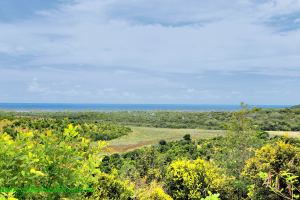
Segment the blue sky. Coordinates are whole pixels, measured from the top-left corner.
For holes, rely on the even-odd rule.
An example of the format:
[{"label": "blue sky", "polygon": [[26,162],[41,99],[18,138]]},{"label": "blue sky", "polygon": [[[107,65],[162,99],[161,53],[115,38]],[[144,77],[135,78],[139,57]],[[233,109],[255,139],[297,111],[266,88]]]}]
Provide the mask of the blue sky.
[{"label": "blue sky", "polygon": [[215,0],[211,1],[203,0],[42,0],[0,0],[0,102],[57,102],[88,103],[159,103],[236,104],[242,101],[251,104],[299,104],[300,94],[300,0],[231,0]]}]

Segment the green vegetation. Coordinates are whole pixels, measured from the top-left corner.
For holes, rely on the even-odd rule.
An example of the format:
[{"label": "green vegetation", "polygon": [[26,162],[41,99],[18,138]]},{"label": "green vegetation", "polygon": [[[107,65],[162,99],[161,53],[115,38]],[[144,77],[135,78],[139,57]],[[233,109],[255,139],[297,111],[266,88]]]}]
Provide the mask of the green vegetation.
[{"label": "green vegetation", "polygon": [[290,107],[293,109],[300,109],[300,105],[296,105],[294,106]]},{"label": "green vegetation", "polygon": [[[82,191],[82,196],[96,181],[98,172],[97,167],[99,158],[98,154],[104,146],[105,142],[99,142],[98,145],[90,145],[90,141],[80,136],[73,125],[69,125],[63,132],[53,132],[49,131],[39,134],[35,134],[31,132],[19,132],[14,139],[6,133],[0,133],[0,186],[1,190],[5,189],[14,194],[16,198],[33,199],[56,199],[62,197],[67,197],[71,198],[78,197],[79,194],[71,191],[79,187]],[[60,190],[60,192],[47,192],[47,190]]]},{"label": "green vegetation", "polygon": [[233,179],[233,178],[226,176],[224,172],[213,163],[201,159],[197,159],[193,161],[185,160],[181,160],[175,161],[170,164],[167,169],[166,177],[166,181],[167,189],[174,199],[201,199],[201,197],[208,196],[210,192],[222,192],[223,189],[225,193]]},{"label": "green vegetation", "polygon": [[149,145],[154,145],[161,141],[173,141],[180,140],[185,134],[189,134],[193,139],[199,139],[212,138],[218,136],[224,135],[225,132],[220,130],[212,130],[190,129],[182,129],[162,128],[140,127],[131,127],[129,128],[133,131],[126,135],[115,139],[109,142],[109,152],[125,152]]},{"label": "green vegetation", "polygon": [[[195,129],[193,128],[216,130],[223,130],[234,112],[188,112],[166,111],[133,111],[111,112],[8,112],[0,111],[0,119],[15,119],[15,117],[42,118],[63,119],[67,118],[74,123],[76,121],[93,123],[96,122],[110,122],[114,124],[119,124],[135,126],[167,128],[186,128]],[[255,109],[257,112],[250,113],[248,117],[254,120],[254,124],[260,127],[261,130],[270,131],[300,131],[300,108],[296,106],[292,108],[278,109]]]},{"label": "green vegetation", "polygon": [[80,121],[71,121],[66,118],[61,120],[59,119],[50,119],[52,118],[47,119],[41,118],[39,119],[22,118],[16,119],[12,122],[6,125],[2,126],[3,132],[7,133],[13,137],[16,137],[18,131],[27,131],[44,132],[48,130],[57,131],[62,131],[71,123],[77,126],[77,130],[80,135],[87,137],[95,141],[102,140],[111,140],[122,136],[127,134],[132,131],[130,128],[106,122],[99,122],[91,123]]},{"label": "green vegetation", "polygon": [[[105,156],[102,161],[101,170],[110,174],[112,169],[116,169],[122,179],[129,179],[133,182],[145,182],[149,184],[153,182],[161,183],[165,191],[174,199],[200,199],[204,198],[227,199],[269,199],[272,197],[280,199],[284,194],[282,190],[276,191],[272,188],[264,184],[260,174],[267,173],[263,169],[256,171],[249,168],[249,174],[255,174],[255,178],[249,178],[246,172],[247,165],[254,159],[259,149],[272,145],[283,143],[291,146],[299,150],[300,142],[296,139],[275,136],[270,138],[267,132],[261,131],[250,116],[255,114],[256,110],[249,110],[245,108],[243,110],[233,113],[227,125],[227,130],[222,137],[209,138],[205,139],[190,140],[189,135],[183,135],[182,139],[178,141],[171,141],[161,140],[155,145],[120,154],[117,153]],[[297,183],[299,182],[299,172],[289,170],[287,165],[281,170],[284,172],[288,171],[289,176],[284,179],[293,179],[293,199],[299,194]],[[291,156],[282,161],[295,167],[299,164],[294,162],[295,156]],[[255,188],[262,188],[265,192],[256,191]],[[288,188],[292,186],[282,184],[282,187]],[[282,156],[278,156],[279,160],[284,158]],[[265,155],[267,160],[270,158]]]},{"label": "green vegetation", "polygon": [[282,197],[286,199],[299,199],[299,193],[300,185],[299,181],[300,167],[300,148],[292,144],[287,143],[283,139],[273,144],[268,144],[257,150],[254,157],[248,160],[244,168],[243,175],[249,178],[249,182],[254,183],[251,186],[251,197],[257,198],[263,194],[270,199]]},{"label": "green vegetation", "polygon": [[[200,200],[271,199],[300,199],[300,141],[296,137],[276,136],[286,129],[298,126],[299,112],[295,109],[272,110],[248,109],[244,105],[240,111],[227,113],[218,113],[214,112],[200,113],[159,112],[149,113],[145,112],[93,113],[1,113],[0,128],[0,199],[87,199],[156,200],[187,199]],[[269,115],[270,121],[276,119],[280,122],[276,132],[269,133],[265,131],[266,125],[261,123],[267,120]],[[203,123],[196,124],[209,116],[218,117],[218,125],[205,125],[209,130],[203,130]],[[171,128],[178,122],[178,129]],[[169,128],[154,128],[156,125]],[[182,129],[184,125],[191,128]],[[294,132],[295,136],[299,136],[298,132]]]},{"label": "green vegetation", "polygon": [[[143,127],[129,126],[132,131],[128,133],[128,134],[110,141],[108,147],[107,152],[112,153],[117,153],[126,152],[146,146],[155,145],[162,142],[162,143],[181,140],[185,134],[189,134],[193,140],[215,138],[213,137],[223,136],[226,134],[226,130],[214,130],[192,129],[183,129],[167,128],[163,128]],[[287,135],[294,138],[300,138],[300,132],[282,131],[268,131],[266,132],[262,131],[261,134],[268,134],[272,137]]]}]

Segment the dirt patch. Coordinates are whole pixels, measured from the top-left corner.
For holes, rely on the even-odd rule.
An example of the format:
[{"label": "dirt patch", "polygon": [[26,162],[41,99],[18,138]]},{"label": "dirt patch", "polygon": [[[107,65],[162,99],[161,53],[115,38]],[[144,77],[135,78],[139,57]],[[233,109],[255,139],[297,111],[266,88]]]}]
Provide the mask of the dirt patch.
[{"label": "dirt patch", "polygon": [[122,145],[114,145],[110,146],[105,150],[110,153],[125,152],[139,148],[144,146],[153,144],[153,141],[146,141],[138,143],[134,144]]}]

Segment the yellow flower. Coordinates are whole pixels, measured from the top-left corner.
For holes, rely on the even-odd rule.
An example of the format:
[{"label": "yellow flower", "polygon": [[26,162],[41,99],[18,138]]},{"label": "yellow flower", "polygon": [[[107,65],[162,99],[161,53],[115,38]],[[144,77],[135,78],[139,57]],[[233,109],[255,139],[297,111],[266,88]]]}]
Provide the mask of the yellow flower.
[{"label": "yellow flower", "polygon": [[14,141],[11,136],[6,133],[3,134],[2,133],[0,139],[4,141],[6,143],[10,145],[10,144],[14,143]]},{"label": "yellow flower", "polygon": [[40,176],[46,176],[46,174],[44,174],[44,173],[33,168],[31,168],[30,171],[30,173]]},{"label": "yellow flower", "polygon": [[33,132],[27,132],[22,134],[24,135],[22,136],[30,138],[34,136]]},{"label": "yellow flower", "polygon": [[31,149],[35,146],[30,142],[27,142],[29,143],[25,143],[27,144],[27,148],[30,149]]},{"label": "yellow flower", "polygon": [[33,155],[30,151],[28,154],[29,159],[30,158],[34,157],[33,156]]},{"label": "yellow flower", "polygon": [[52,136],[52,131],[48,130],[46,133],[46,136]]},{"label": "yellow flower", "polygon": [[5,199],[10,200],[18,200],[18,199],[14,197],[14,192],[11,192],[7,193],[1,193],[5,195],[3,196],[7,196],[6,197]]},{"label": "yellow flower", "polygon": [[90,140],[83,137],[81,138],[82,142],[83,145],[88,145],[90,141]]},{"label": "yellow flower", "polygon": [[76,137],[78,134],[77,130],[77,126],[74,127],[72,124],[69,124],[67,129],[66,127],[64,130],[64,136],[72,138]]},{"label": "yellow flower", "polygon": [[67,145],[66,148],[67,150],[71,150],[73,148],[69,145]]},{"label": "yellow flower", "polygon": [[289,138],[289,133],[287,132],[283,134],[283,138],[285,139]]},{"label": "yellow flower", "polygon": [[107,146],[107,142],[103,141],[98,141],[98,148],[105,148],[103,147]]}]

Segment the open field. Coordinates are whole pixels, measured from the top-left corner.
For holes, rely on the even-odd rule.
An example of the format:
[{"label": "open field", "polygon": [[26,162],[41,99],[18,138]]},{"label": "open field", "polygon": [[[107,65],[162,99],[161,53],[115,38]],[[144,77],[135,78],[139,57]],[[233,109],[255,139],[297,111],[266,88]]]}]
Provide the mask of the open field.
[{"label": "open field", "polygon": [[161,128],[139,127],[130,127],[133,131],[127,135],[116,139],[109,142],[109,147],[111,152],[124,152],[139,148],[144,146],[149,145],[157,144],[160,140],[164,140],[169,141],[179,140],[186,134],[190,134],[193,139],[210,138],[224,134],[224,131],[214,130],[189,129],[183,129]]},{"label": "open field", "polygon": [[[126,135],[109,141],[109,146],[108,151],[112,153],[115,152],[125,152],[140,148],[144,146],[157,144],[160,140],[173,141],[182,139],[185,134],[191,134],[192,139],[213,138],[211,137],[221,136],[225,134],[225,130],[217,130],[195,129],[190,129],[168,128],[161,128],[133,126],[129,126],[133,131]],[[286,134],[290,137],[295,137],[300,138],[300,132],[292,131],[268,131],[271,136],[282,135]],[[9,120],[0,120],[0,131],[2,131],[3,127],[7,125],[14,123]]]},{"label": "open field", "polygon": [[[109,150],[111,153],[118,152],[125,152],[139,148],[149,145],[157,144],[161,140],[171,141],[180,140],[186,134],[191,134],[192,139],[213,138],[211,137],[221,136],[225,134],[225,130],[214,130],[192,129],[183,129],[163,128],[139,127],[131,126],[132,132],[127,135],[110,141],[109,144]],[[268,131],[271,136],[288,134],[289,137],[296,137],[300,138],[300,132],[282,131]]]},{"label": "open field", "polygon": [[127,135],[116,139],[109,142],[110,143],[109,147],[110,147],[111,152],[124,152],[128,151],[148,145],[157,144],[160,140],[164,140],[169,141],[179,140],[186,134],[191,134],[192,139],[209,138],[219,136],[224,134],[224,131],[218,130],[212,130],[190,129],[183,129],[161,128],[139,127],[131,127],[133,131]]},{"label": "open field", "polygon": [[299,132],[293,131],[268,131],[268,133],[272,136],[277,136],[275,135],[280,136],[287,134],[288,138],[289,137],[299,138],[300,140],[300,132],[298,131]]}]

